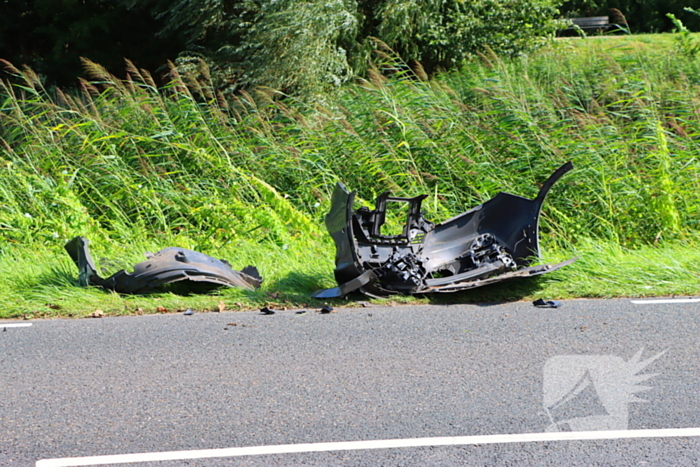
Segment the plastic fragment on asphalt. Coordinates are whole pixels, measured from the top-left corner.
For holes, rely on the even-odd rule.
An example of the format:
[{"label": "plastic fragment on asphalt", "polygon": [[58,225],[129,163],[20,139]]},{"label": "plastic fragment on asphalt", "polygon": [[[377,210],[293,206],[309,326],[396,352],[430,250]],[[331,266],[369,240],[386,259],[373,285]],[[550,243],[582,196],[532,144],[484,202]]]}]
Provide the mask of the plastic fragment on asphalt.
[{"label": "plastic fragment on asphalt", "polygon": [[539,308],[558,308],[562,306],[562,303],[558,301],[546,301],[542,299],[539,299],[535,301],[534,300],[533,305]]}]

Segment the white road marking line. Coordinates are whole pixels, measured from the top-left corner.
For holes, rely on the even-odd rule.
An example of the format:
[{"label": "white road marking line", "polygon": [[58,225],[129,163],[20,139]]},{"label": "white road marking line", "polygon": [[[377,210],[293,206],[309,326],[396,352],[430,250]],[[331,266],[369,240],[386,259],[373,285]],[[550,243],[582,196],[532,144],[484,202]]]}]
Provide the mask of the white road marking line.
[{"label": "white road marking line", "polygon": [[638,300],[631,300],[631,304],[667,304],[690,303],[696,303],[700,302],[700,298],[695,298],[691,299],[660,299]]},{"label": "white road marking line", "polygon": [[640,438],[693,437],[700,436],[700,428],[677,428],[671,429],[626,430],[610,431],[566,432],[468,436],[356,441],[260,446],[214,449],[132,454],[110,455],[87,457],[47,459],[37,461],[35,467],[70,467],[94,465],[180,460],[277,454],[323,452],[332,451],[382,449],[416,447],[469,445],[534,442],[592,440],[633,439]]},{"label": "white road marking line", "polygon": [[4,324],[0,323],[0,327],[2,328],[15,327],[27,327],[32,326],[32,323],[10,323]]}]

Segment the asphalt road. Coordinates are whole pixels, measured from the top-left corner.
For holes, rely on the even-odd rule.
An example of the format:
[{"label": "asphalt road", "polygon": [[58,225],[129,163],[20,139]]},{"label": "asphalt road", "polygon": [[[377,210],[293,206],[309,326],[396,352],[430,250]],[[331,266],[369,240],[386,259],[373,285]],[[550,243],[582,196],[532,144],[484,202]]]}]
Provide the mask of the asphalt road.
[{"label": "asphalt road", "polygon": [[[539,309],[526,302],[497,305],[405,306],[337,309],[337,313],[282,311],[270,316],[254,312],[34,321],[32,327],[0,329],[0,466],[34,466],[39,459],[323,442],[624,429],[700,428],[700,303],[634,305],[628,300],[566,300],[559,309]],[[700,436],[686,437],[419,447],[270,455],[128,464],[142,466],[378,466],[589,465],[700,466]]]}]

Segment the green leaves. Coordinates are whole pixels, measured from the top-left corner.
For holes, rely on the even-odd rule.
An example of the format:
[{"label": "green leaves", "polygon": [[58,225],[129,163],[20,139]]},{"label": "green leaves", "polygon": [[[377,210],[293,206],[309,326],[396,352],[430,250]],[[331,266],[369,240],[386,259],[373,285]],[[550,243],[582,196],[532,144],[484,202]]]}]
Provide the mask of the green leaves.
[{"label": "green leaves", "polygon": [[261,87],[310,101],[324,102],[324,96],[355,75],[365,75],[370,64],[373,38],[377,38],[399,54],[405,62],[418,61],[429,73],[455,67],[468,57],[486,50],[512,55],[531,49],[540,38],[552,35],[554,30],[555,0],[513,0],[509,2],[494,0],[461,1],[457,0],[380,0],[269,0],[247,1],[213,0],[179,0],[169,5],[160,17],[170,19],[164,31],[184,31],[190,47],[180,57],[178,64],[182,68],[195,57],[203,58],[211,67],[217,86],[231,90]]},{"label": "green leaves", "polygon": [[273,2],[262,2],[258,13],[234,53],[244,70],[241,76],[241,84],[246,87],[262,86],[288,93],[317,98],[323,92],[346,82],[353,75],[347,58],[348,50],[342,46],[357,35],[357,21],[354,1],[342,0],[313,0],[307,1],[281,0]]},{"label": "green leaves", "polygon": [[376,35],[399,53],[405,61],[417,60],[430,72],[440,69],[451,69],[477,53],[490,50],[500,54],[513,55],[529,50],[537,43],[537,38],[551,36],[556,28],[553,19],[556,13],[556,2],[547,0],[518,0],[507,2],[492,0],[483,0],[466,2],[455,0],[436,0],[424,1],[386,0],[377,8],[376,17],[379,22]]}]

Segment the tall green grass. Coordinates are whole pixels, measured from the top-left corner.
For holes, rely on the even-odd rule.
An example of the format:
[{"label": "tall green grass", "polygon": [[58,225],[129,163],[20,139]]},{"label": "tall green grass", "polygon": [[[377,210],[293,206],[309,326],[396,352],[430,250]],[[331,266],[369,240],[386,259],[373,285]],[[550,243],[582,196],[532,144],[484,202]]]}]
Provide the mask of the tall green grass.
[{"label": "tall green grass", "polygon": [[[585,270],[591,285],[566,291],[551,284],[567,281],[566,269],[524,296],[548,293],[595,295],[597,277],[617,271],[620,285],[603,295],[689,293],[700,289],[695,271],[681,276],[671,288],[634,289],[635,268],[621,269],[608,261],[588,261],[606,251],[621,251],[636,258],[659,258],[654,249],[693,252],[698,238],[700,101],[698,61],[675,55],[671,48],[624,45],[623,38],[612,41],[560,42],[536,54],[507,61],[489,54],[428,82],[420,69],[410,69],[386,50],[378,54],[377,67],[366,79],[342,88],[322,106],[284,99],[269,89],[228,99],[213,89],[206,75],[184,78],[172,70],[170,84],[159,89],[147,72],[127,63],[129,79],[120,82],[97,64],[85,61],[87,78],[74,90],[45,89],[36,73],[3,63],[10,76],[0,84],[0,262],[17,273],[0,282],[0,294],[8,303],[0,316],[17,316],[46,308],[52,294],[60,295],[75,310],[101,306],[114,312],[130,303],[152,305],[151,298],[123,298],[95,290],[79,291],[70,279],[72,266],[60,247],[76,234],[89,236],[98,257],[121,258],[127,266],[141,259],[142,252],[176,244],[228,259],[237,268],[256,262],[267,279],[263,291],[250,295],[224,290],[223,295],[253,305],[280,298],[298,306],[314,288],[332,285],[333,248],[322,223],[336,181],[358,191],[359,202],[367,204],[386,189],[400,196],[430,195],[424,203],[427,217],[439,221],[489,199],[501,190],[533,198],[545,178],[560,164],[572,159],[576,168],[554,187],[544,208],[540,235],[546,258],[583,255],[582,265],[568,268],[572,277]],[[656,267],[665,280],[668,266],[641,260],[652,283]],[[217,298],[171,298],[182,304]]]}]

